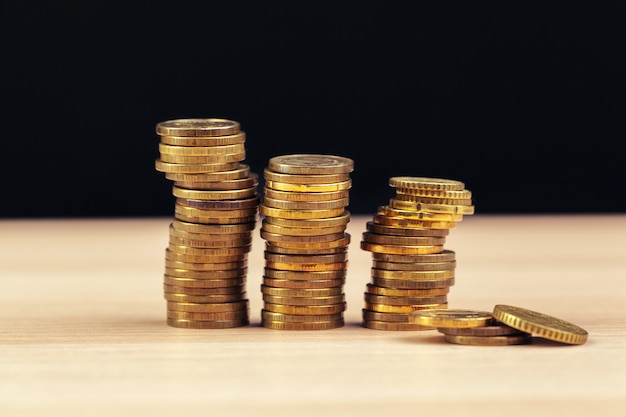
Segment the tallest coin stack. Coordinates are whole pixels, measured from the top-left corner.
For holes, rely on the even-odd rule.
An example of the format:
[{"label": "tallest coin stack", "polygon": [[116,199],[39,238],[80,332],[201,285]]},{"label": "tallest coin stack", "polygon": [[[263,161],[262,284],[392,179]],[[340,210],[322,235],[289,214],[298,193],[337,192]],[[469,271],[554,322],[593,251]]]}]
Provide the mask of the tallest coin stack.
[{"label": "tallest coin stack", "polygon": [[156,160],[156,170],[166,174],[166,178],[173,181],[173,194],[176,198],[174,218],[169,227],[169,244],[165,253],[164,295],[167,302],[167,324],[173,327],[201,329],[233,328],[249,324],[249,307],[246,291],[247,256],[251,249],[252,237],[258,218],[259,196],[257,192],[258,175],[250,172],[250,167],[243,163],[245,156],[245,135],[237,121],[210,118],[206,119],[179,119],[157,123],[156,132],[161,138],[159,146],[160,158]]}]

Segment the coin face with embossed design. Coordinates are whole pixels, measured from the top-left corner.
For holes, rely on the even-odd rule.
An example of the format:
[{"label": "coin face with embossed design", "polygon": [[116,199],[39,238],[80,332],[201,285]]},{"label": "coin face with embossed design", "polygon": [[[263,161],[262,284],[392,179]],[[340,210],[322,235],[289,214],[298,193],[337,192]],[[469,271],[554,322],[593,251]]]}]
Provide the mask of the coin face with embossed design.
[{"label": "coin face with embossed design", "polygon": [[169,120],[161,122],[156,125],[156,132],[158,135],[171,136],[214,136],[233,135],[240,132],[240,126],[239,122],[231,120],[218,118],[187,118],[185,119],[179,119]]},{"label": "coin face with embossed design", "polygon": [[280,173],[291,174],[322,175],[348,173],[354,171],[354,163],[352,159],[345,157],[332,155],[314,154],[292,154],[288,155],[283,155],[274,157],[269,160],[268,168],[273,171]]}]

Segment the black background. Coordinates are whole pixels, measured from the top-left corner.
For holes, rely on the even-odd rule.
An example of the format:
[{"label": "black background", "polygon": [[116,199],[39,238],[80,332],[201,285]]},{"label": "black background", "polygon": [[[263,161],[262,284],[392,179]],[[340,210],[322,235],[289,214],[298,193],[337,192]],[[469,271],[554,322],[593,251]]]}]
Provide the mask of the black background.
[{"label": "black background", "polygon": [[172,183],[154,168],[159,139],[154,130],[156,123],[169,119],[193,117],[223,117],[239,121],[247,136],[247,162],[260,176],[270,157],[293,153],[323,153],[351,157],[355,162],[349,210],[353,213],[372,214],[393,195],[387,178],[400,175],[439,177],[461,180],[472,193],[477,213],[581,213],[626,211],[626,169],[624,165],[626,16],[624,2],[248,1],[6,2],[2,2],[2,68],[0,84],[2,100],[2,179],[4,186],[0,217],[165,216],[173,215]]}]

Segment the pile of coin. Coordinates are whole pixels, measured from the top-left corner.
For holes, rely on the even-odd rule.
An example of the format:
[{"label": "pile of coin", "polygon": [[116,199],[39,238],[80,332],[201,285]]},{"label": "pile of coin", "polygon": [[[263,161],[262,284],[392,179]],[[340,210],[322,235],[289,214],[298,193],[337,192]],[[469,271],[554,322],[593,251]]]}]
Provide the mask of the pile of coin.
[{"label": "pile of coin", "polygon": [[261,312],[262,327],[279,330],[325,330],[343,326],[346,306],[344,287],[347,271],[350,236],[346,231],[351,216],[347,209],[351,184],[350,174],[355,166],[350,158],[331,155],[309,154],[293,154],[272,157],[264,171],[263,199],[259,207],[262,218],[260,233],[266,244],[264,253],[265,265],[261,289],[264,306]]},{"label": "pile of coin", "polygon": [[249,324],[249,304],[246,291],[247,259],[257,221],[260,196],[257,189],[259,182],[258,174],[251,172],[249,165],[245,164],[245,134],[237,121],[215,118],[201,119],[178,119],[161,122],[156,125],[156,132],[160,137],[159,149],[160,157],[156,161],[156,170],[165,173],[166,178],[173,181],[173,194],[176,198],[173,219],[169,227],[169,244],[165,252],[164,297],[167,302],[167,324],[174,327],[202,329],[232,328]]},{"label": "pile of coin", "polygon": [[424,330],[429,328],[409,320],[409,313],[418,310],[448,308],[447,297],[450,287],[454,285],[456,263],[455,252],[444,248],[445,240],[449,233],[464,216],[474,213],[470,191],[466,190],[463,182],[448,179],[404,176],[389,178],[389,185],[395,188],[395,198],[390,199],[389,204],[380,206],[372,221],[366,222],[366,231],[362,234],[361,248],[372,253],[371,279],[364,294],[365,305],[362,311],[363,327],[380,330]]}]

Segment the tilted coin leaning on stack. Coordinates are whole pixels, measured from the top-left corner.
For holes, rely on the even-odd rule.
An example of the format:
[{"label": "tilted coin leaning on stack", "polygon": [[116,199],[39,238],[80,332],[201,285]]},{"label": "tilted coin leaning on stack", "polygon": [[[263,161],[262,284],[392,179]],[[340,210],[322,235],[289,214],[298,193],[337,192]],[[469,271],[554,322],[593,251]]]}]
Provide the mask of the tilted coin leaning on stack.
[{"label": "tilted coin leaning on stack", "polygon": [[160,137],[159,149],[160,155],[155,164],[157,171],[164,172],[167,179],[173,181],[172,193],[176,198],[173,219],[169,227],[169,244],[165,252],[164,297],[167,303],[167,324],[174,327],[202,329],[233,328],[249,324],[249,306],[246,289],[247,261],[257,220],[260,197],[257,191],[259,174],[251,172],[249,165],[245,164],[245,134],[237,121],[215,118],[200,119],[178,119],[161,122],[156,125],[156,132]]}]

